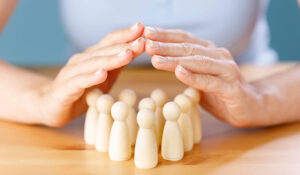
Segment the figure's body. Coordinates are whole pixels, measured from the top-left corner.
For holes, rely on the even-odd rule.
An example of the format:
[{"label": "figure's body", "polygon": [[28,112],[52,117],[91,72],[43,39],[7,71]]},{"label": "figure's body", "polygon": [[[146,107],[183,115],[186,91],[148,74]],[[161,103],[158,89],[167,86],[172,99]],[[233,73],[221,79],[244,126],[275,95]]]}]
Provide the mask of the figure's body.
[{"label": "figure's body", "polygon": [[154,89],[151,94],[151,98],[155,101],[156,107],[155,114],[155,118],[154,129],[155,129],[157,145],[159,146],[161,143],[162,134],[164,125],[165,124],[165,120],[163,116],[162,109],[164,104],[167,102],[168,98],[167,94],[161,89]]},{"label": "figure's body", "polygon": [[140,110],[137,116],[137,121],[140,127],[137,138],[135,147],[134,158],[135,165],[139,168],[147,169],[152,168],[153,168],[157,165],[158,159],[158,151],[157,147],[156,138],[153,129],[155,114],[151,109],[143,109],[141,110]]},{"label": "figure's body", "polygon": [[119,95],[119,100],[125,102],[129,106],[129,110],[128,115],[126,122],[128,126],[129,130],[129,133],[132,147],[135,144],[136,140],[137,132],[138,128],[136,118],[136,112],[134,108],[137,99],[136,95],[134,91],[129,89],[124,89]]},{"label": "figure's body", "polygon": [[109,143],[109,155],[111,159],[112,160],[119,161],[123,161],[128,160],[131,156],[131,143],[130,139],[128,125],[127,127],[126,121],[128,114],[128,105],[124,102],[118,101],[112,106],[111,111],[112,116],[114,119],[113,125],[111,131]]},{"label": "figure's body", "polygon": [[97,106],[99,113],[98,122],[97,120],[96,137],[95,147],[97,151],[102,152],[108,152],[109,146],[109,142],[110,134],[113,122],[113,120],[111,114],[111,108],[114,102],[113,98],[109,95],[106,94],[99,97],[97,102]]},{"label": "figure's body", "polygon": [[178,120],[179,128],[180,128],[183,140],[184,150],[185,152],[190,151],[193,149],[194,141],[193,125],[192,120],[190,113],[190,112],[192,108],[192,103],[190,99],[190,98],[183,94],[180,94],[175,97],[174,102],[178,104],[180,106],[181,112],[180,116]]},{"label": "figure's body", "polygon": [[187,88],[186,90],[185,88],[184,94],[188,96],[191,99],[192,105],[191,113],[190,113],[193,125],[193,130],[194,144],[196,144],[200,143],[202,136],[202,129],[200,117],[200,112],[198,108],[198,105],[200,101],[200,93],[195,89],[191,88]]},{"label": "figure's body", "polygon": [[96,89],[93,90],[87,94],[86,99],[87,103],[89,107],[86,114],[84,129],[84,139],[86,144],[90,145],[94,145],[96,141],[96,125],[98,118],[99,112],[96,105],[97,100],[102,93],[100,90]]},{"label": "figure's body", "polygon": [[163,114],[166,120],[166,122],[164,128],[162,137],[161,152],[163,158],[167,160],[174,161],[178,161],[182,159],[184,154],[184,148],[182,136],[179,126],[177,121],[180,116],[181,110],[180,112],[180,107],[174,102],[169,102],[164,105],[163,110]]}]

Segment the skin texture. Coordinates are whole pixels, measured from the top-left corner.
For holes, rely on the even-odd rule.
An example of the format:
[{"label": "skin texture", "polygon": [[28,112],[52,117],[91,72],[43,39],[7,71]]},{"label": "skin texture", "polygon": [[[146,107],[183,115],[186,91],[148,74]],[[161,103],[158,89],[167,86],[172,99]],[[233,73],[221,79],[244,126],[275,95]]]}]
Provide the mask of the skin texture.
[{"label": "skin texture", "polygon": [[202,94],[201,105],[219,119],[225,121],[234,126],[241,127],[267,126],[300,120],[300,108],[297,107],[300,100],[300,69],[298,65],[293,69],[286,72],[268,77],[264,79],[249,83],[245,81],[240,72],[239,68],[228,50],[224,48],[218,48],[211,42],[198,39],[194,36],[181,30],[173,29],[166,29],[150,27],[146,27],[144,35],[147,40],[145,48],[147,54],[152,56],[151,60],[154,67],[160,70],[173,71],[179,80],[187,85],[199,90]]},{"label": "skin texture", "polygon": [[[107,92],[113,84],[122,68],[128,64],[137,56],[144,52],[145,40],[141,37],[144,30],[143,24],[138,23],[128,28],[111,32],[97,44],[88,48],[82,53],[76,54],[71,57],[68,62],[60,71],[55,79],[51,79],[11,65],[0,60],[0,77],[3,83],[0,84],[0,102],[3,104],[0,108],[0,113],[3,114],[0,118],[12,121],[30,124],[42,124],[55,127],[66,125],[71,120],[79,116],[85,112],[87,108],[85,97],[86,93],[92,88],[98,88],[105,92]],[[0,21],[1,31],[12,13],[17,1],[5,0],[0,1],[1,16]]]}]

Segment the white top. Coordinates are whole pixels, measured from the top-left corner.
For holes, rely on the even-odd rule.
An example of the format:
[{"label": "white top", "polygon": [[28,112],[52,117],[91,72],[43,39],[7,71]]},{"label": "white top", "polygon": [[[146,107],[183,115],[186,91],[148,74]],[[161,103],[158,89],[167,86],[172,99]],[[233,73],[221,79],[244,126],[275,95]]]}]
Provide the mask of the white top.
[{"label": "white top", "polygon": [[[96,43],[108,33],[114,30],[126,27],[140,21],[147,25],[165,28],[179,28],[190,32],[200,38],[214,41],[218,45],[229,49],[236,58],[237,62],[253,62],[259,64],[270,64],[276,62],[277,56],[275,52],[269,48],[269,30],[267,24],[265,13],[269,0],[64,0],[60,2],[61,8],[62,20],[72,44],[73,50],[79,52],[88,47]],[[134,61],[138,62],[145,62],[144,60],[150,57],[143,55]],[[151,63],[148,59],[147,63]]]}]

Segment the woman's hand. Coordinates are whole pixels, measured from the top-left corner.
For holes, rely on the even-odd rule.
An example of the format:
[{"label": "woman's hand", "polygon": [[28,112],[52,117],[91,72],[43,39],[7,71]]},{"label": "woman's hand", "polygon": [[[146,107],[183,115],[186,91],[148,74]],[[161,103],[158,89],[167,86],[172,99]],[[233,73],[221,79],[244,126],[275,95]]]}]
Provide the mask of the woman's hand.
[{"label": "woman's hand", "polygon": [[248,127],[262,125],[268,125],[270,121],[267,121],[260,113],[263,108],[263,101],[259,91],[255,86],[248,83],[244,80],[237,65],[228,50],[223,48],[218,48],[211,42],[198,39],[190,34],[180,30],[145,27],[144,37],[148,39],[145,47],[146,53],[153,56],[151,61],[154,67],[161,70],[174,71],[177,78],[187,85],[202,91],[201,105],[210,112],[220,119],[225,121],[234,126],[239,127]]},{"label": "woman's hand", "polygon": [[68,62],[60,71],[56,78],[40,88],[39,86],[38,103],[38,113],[40,116],[43,124],[51,126],[61,126],[65,124],[76,117],[81,115],[86,109],[85,94],[90,87],[98,88],[105,92],[107,92],[116,78],[121,68],[131,62],[133,58],[143,53],[144,51],[145,41],[141,37],[145,27],[140,23],[138,23],[129,28],[113,32],[107,35],[104,39],[94,46],[87,49],[82,53],[72,56]]}]

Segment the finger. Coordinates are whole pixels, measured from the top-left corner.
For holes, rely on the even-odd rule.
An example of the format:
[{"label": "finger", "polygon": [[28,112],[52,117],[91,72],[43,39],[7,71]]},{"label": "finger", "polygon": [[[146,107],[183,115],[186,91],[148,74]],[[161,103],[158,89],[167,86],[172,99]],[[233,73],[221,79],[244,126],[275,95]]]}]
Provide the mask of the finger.
[{"label": "finger", "polygon": [[218,60],[210,58],[209,57],[196,55],[197,56],[176,57],[165,57],[154,55],[151,60],[154,67],[160,70],[173,71],[175,71],[176,67],[180,65],[186,68],[192,72],[202,74],[208,74],[216,76],[223,78],[228,81],[233,79],[235,74],[235,69],[232,68],[230,61],[226,60]]},{"label": "finger", "polygon": [[80,74],[70,78],[65,83],[61,83],[56,92],[55,96],[59,101],[61,105],[67,105],[72,103],[76,100],[84,93],[85,89],[96,85],[101,83],[105,81],[107,77],[107,73],[108,72],[101,68],[95,72],[86,74]]},{"label": "finger", "polygon": [[140,22],[128,28],[119,30],[112,32],[109,34],[102,40],[97,44],[98,47],[102,47],[110,45],[120,44],[121,43],[125,43],[133,41],[142,36],[144,29],[144,25]]},{"label": "finger", "polygon": [[138,38],[138,39],[132,42],[124,44],[120,44],[111,46],[103,47],[96,50],[89,54],[92,56],[104,56],[116,54],[126,49],[130,49],[132,50],[135,57],[143,53],[144,51],[145,43],[145,39],[143,38]]},{"label": "finger", "polygon": [[181,81],[187,85],[194,88],[205,92],[217,94],[223,94],[227,92],[230,89],[228,83],[217,77],[205,74],[195,74],[191,72],[185,68],[179,65],[179,66],[176,67],[175,72],[176,77]]},{"label": "finger", "polygon": [[148,38],[146,39],[157,41],[169,43],[190,43],[199,44],[205,47],[215,47],[214,43],[210,41],[207,41],[199,39],[190,33],[184,31],[179,29],[164,29],[156,27],[145,27],[144,34],[145,38]]},{"label": "finger", "polygon": [[176,57],[183,56],[202,55],[207,56],[213,58],[220,58],[220,54],[217,49],[204,47],[200,45],[187,43],[166,43],[147,40],[145,48],[147,54],[152,55],[150,56],[156,55],[167,56],[171,56]]},{"label": "finger", "polygon": [[138,39],[130,43],[125,44],[121,44],[110,46],[100,48],[93,51],[89,53],[77,54],[73,55],[67,64],[69,65],[79,63],[86,60],[90,59],[94,57],[101,57],[113,55],[117,54],[123,51],[124,50],[129,49],[133,51],[133,56],[136,57],[143,53],[145,48],[145,42],[146,42],[144,38],[138,38]]},{"label": "finger", "polygon": [[94,72],[100,68],[102,68],[108,71],[110,71],[124,66],[128,64],[132,61],[133,57],[133,52],[129,49],[127,49],[117,54],[109,56],[97,56],[75,64],[69,65],[65,68],[64,68],[62,73],[65,78],[67,78],[80,74],[84,74]]}]

